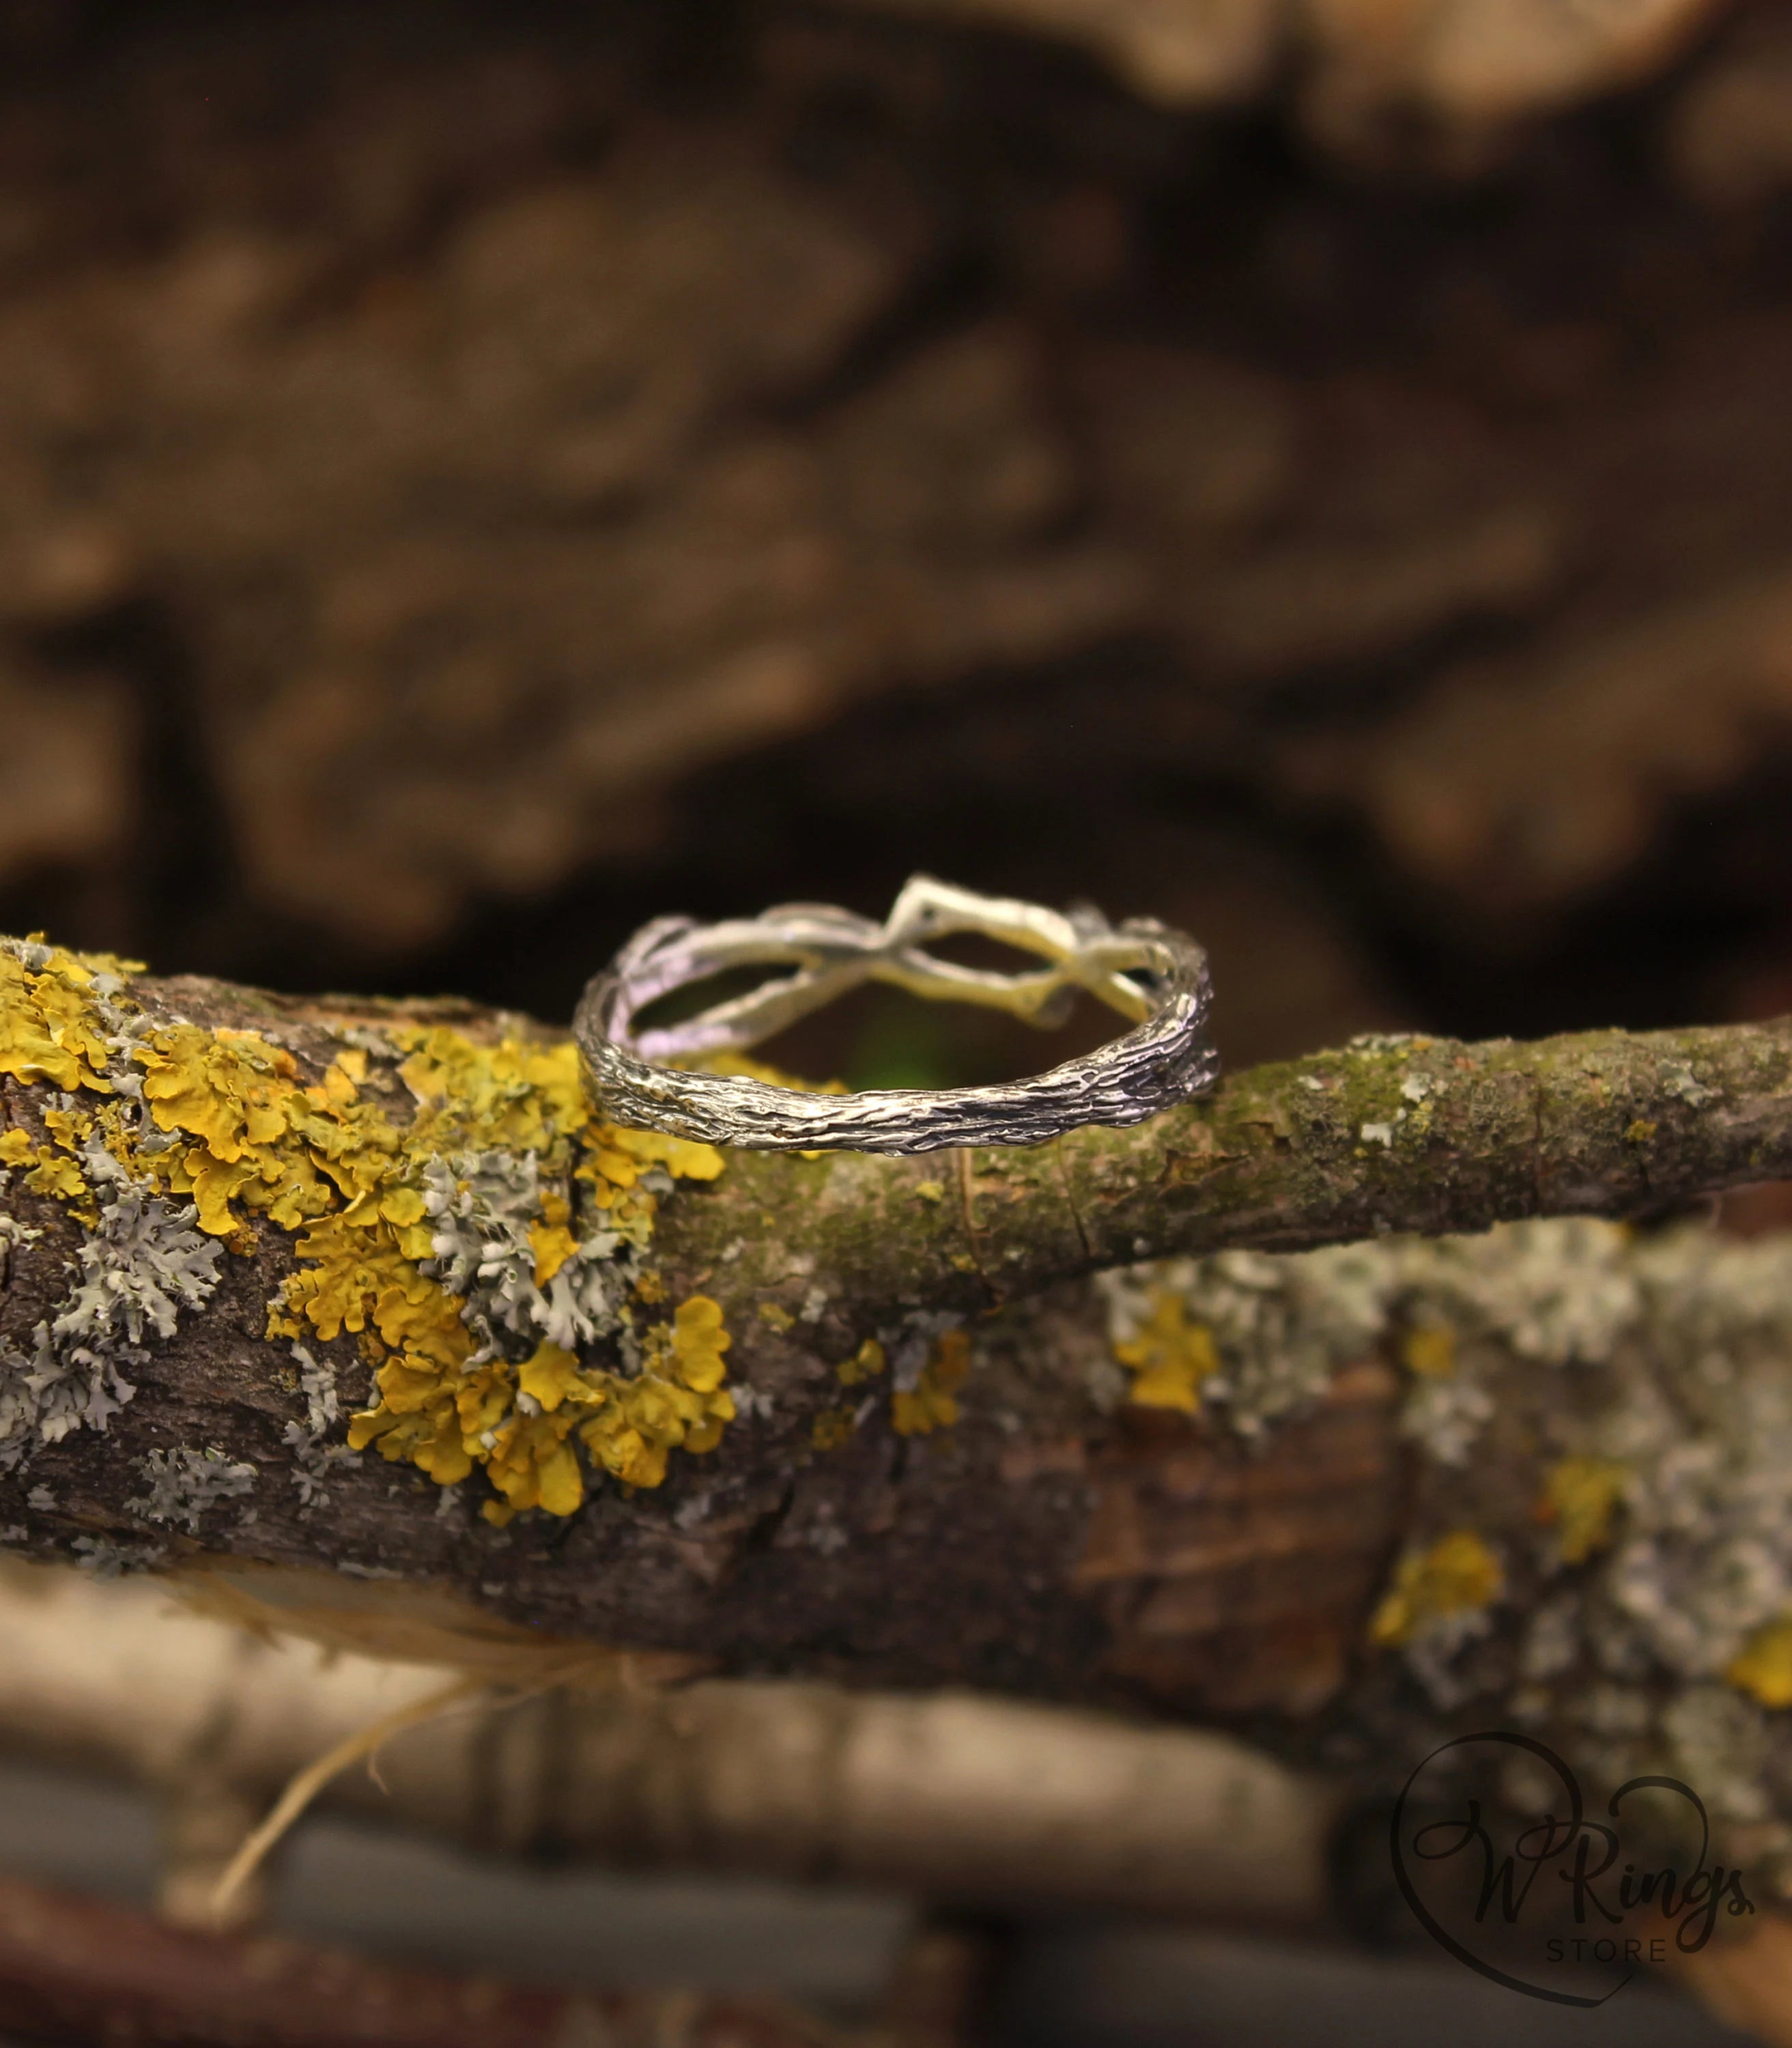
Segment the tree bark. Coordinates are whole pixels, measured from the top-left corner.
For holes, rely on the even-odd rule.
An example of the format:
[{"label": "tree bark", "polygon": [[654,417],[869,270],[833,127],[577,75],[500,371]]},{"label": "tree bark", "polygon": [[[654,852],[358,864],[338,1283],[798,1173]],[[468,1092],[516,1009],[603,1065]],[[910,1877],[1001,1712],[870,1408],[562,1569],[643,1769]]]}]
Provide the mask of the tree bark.
[{"label": "tree bark", "polygon": [[[41,1442],[0,1480],[0,1530],[17,1550],[115,1566],[327,1567],[327,1602],[377,1592],[395,1632],[432,1612],[494,1644],[541,1647],[541,1631],[683,1659],[682,1669],[794,1674],[907,1686],[958,1683],[1084,1701],[1150,1696],[1199,1712],[1306,1711],[1336,1693],[1412,1511],[1395,1375],[1371,1342],[1256,1447],[1208,1418],[1115,1403],[1124,1382],[1080,1277],[1115,1263],[1243,1247],[1290,1249],[1379,1234],[1478,1230],[1501,1220],[1571,1212],[1634,1215],[1792,1171],[1792,1024],[1470,1045],[1418,1038],[1375,1041],[1230,1077],[1214,1096],[1130,1131],[1084,1130],[1052,1146],[905,1160],[735,1154],[709,1183],[683,1182],[661,1203],[650,1255],[669,1303],[700,1293],[720,1303],[731,1338],[727,1383],[754,1398],[712,1452],[673,1455],[663,1485],[596,1484],[577,1515],[491,1528],[475,1510],[479,1480],[445,1493],[409,1466],[364,1456],[330,1468],[327,1506],[312,1508],[291,1435],[305,1413],[286,1340],[266,1337],[266,1309],[294,1269],[294,1234],[262,1221],[235,1232],[211,1299],[133,1354],[134,1396],[108,1423]],[[289,1056],[297,1084],[321,1082],[347,1042],[410,1025],[452,1027],[474,1042],[535,1028],[462,1006],[297,1000],[204,980],[131,981],[143,1027],[259,1032]],[[1,1203],[15,1226],[0,1327],[16,1360],[66,1297],[87,1232],[67,1203],[14,1171]],[[952,1319],[968,1319],[978,1366],[956,1427],[898,1429],[885,1391]],[[145,1476],[161,1460],[212,1454],[245,1471],[239,1492],[171,1508]],[[36,1144],[59,1092],[15,1074],[0,1081],[7,1121]],[[367,1369],[348,1334],[312,1347],[337,1369],[345,1410],[359,1401]],[[868,1340],[883,1342],[890,1376],[840,1384]],[[374,1052],[364,1087],[401,1102],[394,1058]],[[291,1593],[263,1576],[267,1597],[318,1603],[317,1581]],[[1028,1294],[1041,1308],[991,1313]]]}]

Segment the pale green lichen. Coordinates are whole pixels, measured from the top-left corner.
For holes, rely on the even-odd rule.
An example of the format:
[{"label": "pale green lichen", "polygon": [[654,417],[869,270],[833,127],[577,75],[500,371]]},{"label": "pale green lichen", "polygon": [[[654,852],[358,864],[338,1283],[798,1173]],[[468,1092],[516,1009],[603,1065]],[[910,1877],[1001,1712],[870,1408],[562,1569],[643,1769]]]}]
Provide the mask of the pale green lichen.
[{"label": "pale green lichen", "polygon": [[1537,1362],[1563,1366],[1608,1356],[1616,1333],[1634,1321],[1641,1307],[1640,1284],[1627,1263],[1623,1233],[1610,1224],[1573,1220],[1444,1240],[1389,1239],[1282,1255],[1235,1251],[1127,1268],[1098,1278],[1115,1359],[1138,1371],[1131,1351],[1168,1317],[1209,1333],[1218,1365],[1200,1380],[1200,1398],[1240,1434],[1258,1438],[1277,1418],[1311,1403],[1340,1370],[1402,1336],[1396,1348],[1412,1382],[1403,1426],[1442,1462],[1462,1463],[1493,1410],[1483,1384],[1476,1347],[1486,1345]]}]

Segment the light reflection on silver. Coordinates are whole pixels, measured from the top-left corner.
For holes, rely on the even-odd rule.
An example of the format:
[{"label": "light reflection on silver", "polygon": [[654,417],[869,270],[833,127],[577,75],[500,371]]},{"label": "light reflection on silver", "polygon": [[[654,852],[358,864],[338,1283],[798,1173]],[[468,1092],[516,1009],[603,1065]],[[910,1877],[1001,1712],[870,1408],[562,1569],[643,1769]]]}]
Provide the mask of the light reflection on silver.
[{"label": "light reflection on silver", "polygon": [[[797,904],[708,926],[676,917],[646,925],[587,987],[573,1026],[595,1102],[613,1123],[725,1146],[912,1154],[952,1146],[1038,1144],[1084,1125],[1133,1125],[1213,1086],[1220,1065],[1204,1032],[1212,996],[1205,953],[1193,941],[1150,919],[1131,919],[1115,927],[1088,906],[1061,913],[1018,900],[990,898],[918,875],[908,882],[882,925],[834,906]],[[875,979],[931,1000],[957,1000],[999,1008],[1045,1029],[1062,1024],[1082,989],[1129,1018],[1135,1027],[1097,1051],[1018,1082],[951,1090],[878,1089],[844,1096],[803,1093],[753,1079],[681,1070],[668,1063],[751,1048],[862,983]],[[636,1029],[638,1013],[669,992],[738,968],[787,965],[792,971],[669,1027]],[[962,967],[925,950],[928,941],[965,932],[979,933],[1041,956],[1038,970],[1009,974]]]}]

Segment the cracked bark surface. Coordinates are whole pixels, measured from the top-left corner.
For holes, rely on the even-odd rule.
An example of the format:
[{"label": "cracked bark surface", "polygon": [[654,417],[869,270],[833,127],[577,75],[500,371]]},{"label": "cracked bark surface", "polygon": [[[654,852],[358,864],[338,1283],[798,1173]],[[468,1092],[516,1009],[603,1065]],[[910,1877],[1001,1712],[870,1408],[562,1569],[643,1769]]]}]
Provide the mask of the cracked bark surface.
[{"label": "cracked bark surface", "polygon": [[[553,1634],[676,1658],[675,1668],[799,1674],[913,1687],[952,1681],[1067,1700],[1154,1697],[1202,1712],[1304,1711],[1334,1689],[1401,1534],[1406,1493],[1394,1375],[1367,1360],[1255,1452],[1197,1418],[1092,1403],[1084,1369],[1107,1345],[1080,1276],[1103,1266],[1233,1247],[1285,1251],[1404,1231],[1435,1235],[1542,1214],[1655,1214],[1732,1187],[1792,1174],[1792,1023],[1632,1034],[1613,1031],[1520,1044],[1383,1038],[1229,1077],[1214,1096],[1127,1133],[1087,1130],[1050,1147],[906,1160],[735,1154],[719,1180],[666,1200],[653,1247],[674,1298],[700,1290],[722,1303],[735,1338],[728,1379],[772,1398],[650,1491],[603,1486],[570,1521],[493,1530],[414,1472],[370,1456],[332,1479],[329,1506],[306,1518],[281,1435],[297,1412],[284,1347],[263,1337],[266,1302],[292,1265],[292,1239],[268,1225],[227,1258],[217,1294],[133,1371],[138,1391],[104,1435],[80,1430],[0,1478],[0,1526],[26,1553],[114,1553],[125,1563],[319,1569],[294,1598],[378,1596],[394,1616],[443,1613],[501,1642]],[[840,1396],[836,1369],[866,1336],[921,1311],[968,1313],[985,1353],[954,1429],[898,1437],[876,1416],[835,1449],[816,1449],[815,1420]],[[345,1027],[424,1018],[477,1035],[520,1022],[462,1005],[304,1001],[200,979],[133,982],[145,1013],[276,1034],[308,1079],[328,1067]],[[258,1468],[252,1519],[234,1502],[207,1510],[197,1539],[150,1528],[129,1507],[147,1450],[200,1444]],[[0,1299],[0,1337],[19,1341],[64,1294],[80,1231],[64,1209],[14,1185],[3,1205],[41,1238],[14,1247]],[[1150,1619],[1109,1597],[1117,1580],[1136,1590],[1152,1549],[1181,1544],[1231,1561],[1176,1597],[1202,1604],[1197,1656],[1157,1657]],[[364,1385],[347,1339],[338,1348],[348,1406]],[[0,1083],[12,1121],[47,1092]]]}]

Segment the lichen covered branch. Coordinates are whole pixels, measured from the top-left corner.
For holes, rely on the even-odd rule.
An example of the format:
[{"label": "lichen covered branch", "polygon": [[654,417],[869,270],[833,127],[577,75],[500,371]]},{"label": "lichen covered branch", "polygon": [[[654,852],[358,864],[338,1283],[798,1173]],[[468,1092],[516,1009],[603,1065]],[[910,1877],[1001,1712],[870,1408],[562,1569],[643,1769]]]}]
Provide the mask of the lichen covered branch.
[{"label": "lichen covered branch", "polygon": [[1475,1045],[1416,1037],[1382,1038],[1228,1077],[1213,1096],[1127,1131],[1086,1129],[1038,1151],[976,1151],[951,1173],[934,1161],[894,1162],[840,1154],[809,1166],[769,1154],[739,1158],[719,1208],[688,1205],[670,1220],[671,1240],[696,1260],[745,1212],[776,1219],[775,1242],[748,1270],[774,1286],[778,1259],[804,1255],[825,1264],[850,1299],[879,1310],[891,1301],[955,1301],[968,1307],[1030,1294],[1069,1275],[1146,1259],[1240,1248],[1286,1251],[1399,1232],[1439,1235],[1529,1216],[1587,1213],[1620,1216],[1658,1212],[1736,1185],[1792,1176],[1792,1020],[1772,1024],[1632,1034],[1617,1030]]},{"label": "lichen covered branch", "polygon": [[[1356,1664],[1420,1642],[1440,1569],[1491,1604],[1495,1580],[1462,1546],[1426,1578],[1404,1555],[1417,1525],[1400,1434],[1427,1377],[1406,1340],[1413,1273],[1400,1245],[1352,1256],[1365,1308],[1336,1345],[1251,1319],[1322,1268],[1276,1258],[1224,1313],[1169,1282],[1115,1281],[1100,1299],[1083,1276],[1138,1262],[1455,1231],[1551,1212],[1642,1212],[1792,1169],[1792,1026],[1587,1036],[1526,1046],[1383,1038],[1232,1078],[1215,1097],[1127,1133],[1088,1130],[1053,1147],[905,1160],[721,1154],[605,1125],[586,1101],[568,1047],[526,1022],[452,1004],[304,1002],[8,943],[0,971],[0,1538],[20,1550],[72,1555],[94,1567],[327,1566],[339,1605],[359,1581],[446,1588],[462,1631],[538,1644],[542,1629],[727,1670],[788,1670],[910,1685],[955,1680],[1074,1698],[1147,1694],[1198,1710],[1309,1709],[1333,1697]],[[1214,1564],[1212,1534],[1154,1535],[1158,1497],[1228,1500],[1230,1565]],[[1559,1281],[1560,1249],[1541,1255],[1505,1312],[1507,1336]],[[1464,1378],[1437,1435],[1463,1434],[1480,1398]],[[1540,1449],[1511,1485],[1527,1504],[1546,1484]]]}]

